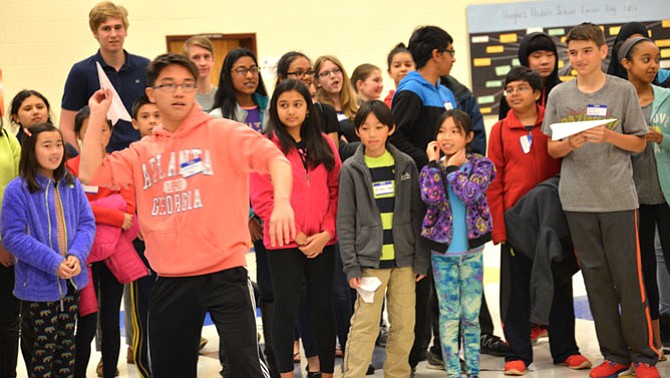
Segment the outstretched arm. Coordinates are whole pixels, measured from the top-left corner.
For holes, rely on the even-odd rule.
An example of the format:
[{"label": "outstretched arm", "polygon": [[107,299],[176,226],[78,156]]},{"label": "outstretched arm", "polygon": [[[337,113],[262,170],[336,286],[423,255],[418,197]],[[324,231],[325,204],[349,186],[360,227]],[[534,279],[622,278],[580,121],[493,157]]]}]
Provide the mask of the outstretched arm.
[{"label": "outstretched arm", "polygon": [[271,244],[273,246],[277,245],[281,246],[295,239],[296,233],[294,213],[290,203],[292,187],[292,174],[291,167],[285,159],[273,159],[269,165],[269,171],[274,190],[274,204],[270,219],[269,229]]}]

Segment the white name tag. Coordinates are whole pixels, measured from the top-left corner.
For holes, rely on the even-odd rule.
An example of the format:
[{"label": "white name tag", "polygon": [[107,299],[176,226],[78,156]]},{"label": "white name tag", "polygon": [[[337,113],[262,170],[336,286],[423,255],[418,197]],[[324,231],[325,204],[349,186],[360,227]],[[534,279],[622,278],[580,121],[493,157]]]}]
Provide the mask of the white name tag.
[{"label": "white name tag", "polygon": [[607,106],[605,105],[598,105],[591,104],[587,105],[587,116],[605,117],[607,114]]},{"label": "white name tag", "polygon": [[528,154],[530,151],[532,143],[532,138],[531,134],[526,134],[528,135],[524,135],[519,138],[522,149],[525,154]]},{"label": "white name tag", "polygon": [[377,182],[373,183],[373,188],[374,196],[376,197],[392,195],[394,194],[394,182],[392,181],[380,181],[382,182]]},{"label": "white name tag", "polygon": [[444,106],[447,111],[452,110],[454,109],[453,105],[450,101],[446,101],[445,103],[444,101]]},{"label": "white name tag", "polygon": [[183,177],[186,178],[202,172],[203,170],[203,165],[202,161],[200,157],[199,157],[192,160],[185,162],[180,165],[180,172]]},{"label": "white name tag", "polygon": [[97,194],[99,190],[99,188],[100,187],[96,186],[83,185],[84,192],[87,193],[93,194]]}]

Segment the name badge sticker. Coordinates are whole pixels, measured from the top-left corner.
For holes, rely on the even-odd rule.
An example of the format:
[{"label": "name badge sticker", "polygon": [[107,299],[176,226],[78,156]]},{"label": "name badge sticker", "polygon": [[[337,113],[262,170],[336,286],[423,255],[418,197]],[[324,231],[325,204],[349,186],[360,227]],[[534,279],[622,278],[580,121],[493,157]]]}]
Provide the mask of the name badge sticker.
[{"label": "name badge sticker", "polygon": [[202,161],[200,157],[199,157],[192,160],[185,162],[180,165],[180,172],[183,177],[187,178],[196,174],[203,172],[204,167]]},{"label": "name badge sticker", "polygon": [[523,153],[527,155],[530,151],[532,143],[532,138],[531,134],[526,134],[528,135],[524,135],[519,138],[522,149]]},{"label": "name badge sticker", "polygon": [[600,105],[591,104],[587,105],[587,116],[602,117],[608,116],[607,115],[607,105]]},{"label": "name badge sticker", "polygon": [[381,181],[379,182],[375,182],[373,183],[373,187],[374,197],[377,198],[384,196],[389,196],[394,194],[394,182],[392,181]]},{"label": "name badge sticker", "polygon": [[99,190],[99,187],[97,186],[83,185],[83,189],[85,193],[93,194],[97,194]]},{"label": "name badge sticker", "polygon": [[449,101],[445,101],[444,104],[445,109],[448,111],[452,110],[454,109],[453,104]]}]

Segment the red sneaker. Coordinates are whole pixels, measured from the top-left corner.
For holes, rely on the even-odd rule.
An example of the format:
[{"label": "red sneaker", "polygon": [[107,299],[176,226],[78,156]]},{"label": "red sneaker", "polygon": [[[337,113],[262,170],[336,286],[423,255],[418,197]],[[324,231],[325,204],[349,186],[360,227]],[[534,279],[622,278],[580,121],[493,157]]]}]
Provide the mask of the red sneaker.
[{"label": "red sneaker", "polygon": [[629,369],[630,364],[622,364],[607,360],[604,360],[601,364],[597,366],[590,371],[589,377],[594,378],[616,378],[620,373],[625,371]]},{"label": "red sneaker", "polygon": [[526,372],[526,366],[524,362],[520,360],[513,360],[505,362],[504,369],[504,375],[520,376],[524,375]]},{"label": "red sneaker", "polygon": [[568,368],[576,370],[589,369],[592,367],[592,364],[587,358],[580,354],[573,354],[575,355],[570,355],[567,359],[563,361],[560,365],[567,366]]},{"label": "red sneaker", "polygon": [[540,338],[547,338],[548,336],[548,331],[546,326],[539,325],[535,324],[533,324],[531,330],[531,343],[536,344]]},{"label": "red sneaker", "polygon": [[637,378],[659,378],[660,374],[655,366],[644,363],[635,363],[634,366],[635,370],[635,374]]}]

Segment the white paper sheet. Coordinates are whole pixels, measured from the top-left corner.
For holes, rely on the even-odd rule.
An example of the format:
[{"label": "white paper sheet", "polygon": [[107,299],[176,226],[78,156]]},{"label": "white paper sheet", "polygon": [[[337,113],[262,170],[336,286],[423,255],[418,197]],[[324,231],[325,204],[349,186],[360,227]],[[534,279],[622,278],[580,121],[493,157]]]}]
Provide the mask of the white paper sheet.
[{"label": "white paper sheet", "polygon": [[132,121],[131,117],[127,110],[123,104],[118,94],[107,76],[101,66],[99,62],[96,62],[97,70],[101,89],[110,89],[113,94],[112,103],[109,110],[107,114],[107,119],[111,120],[113,126],[117,123],[119,119],[124,120],[128,122]]},{"label": "white paper sheet", "polygon": [[554,141],[559,140],[589,129],[595,127],[613,122],[617,120],[616,118],[609,118],[611,119],[606,119],[586,121],[568,122],[551,124],[550,127],[552,131],[552,140]]},{"label": "white paper sheet", "polygon": [[381,281],[376,277],[362,277],[360,286],[357,290],[360,295],[362,299],[365,303],[373,303],[375,291],[380,287]]}]

